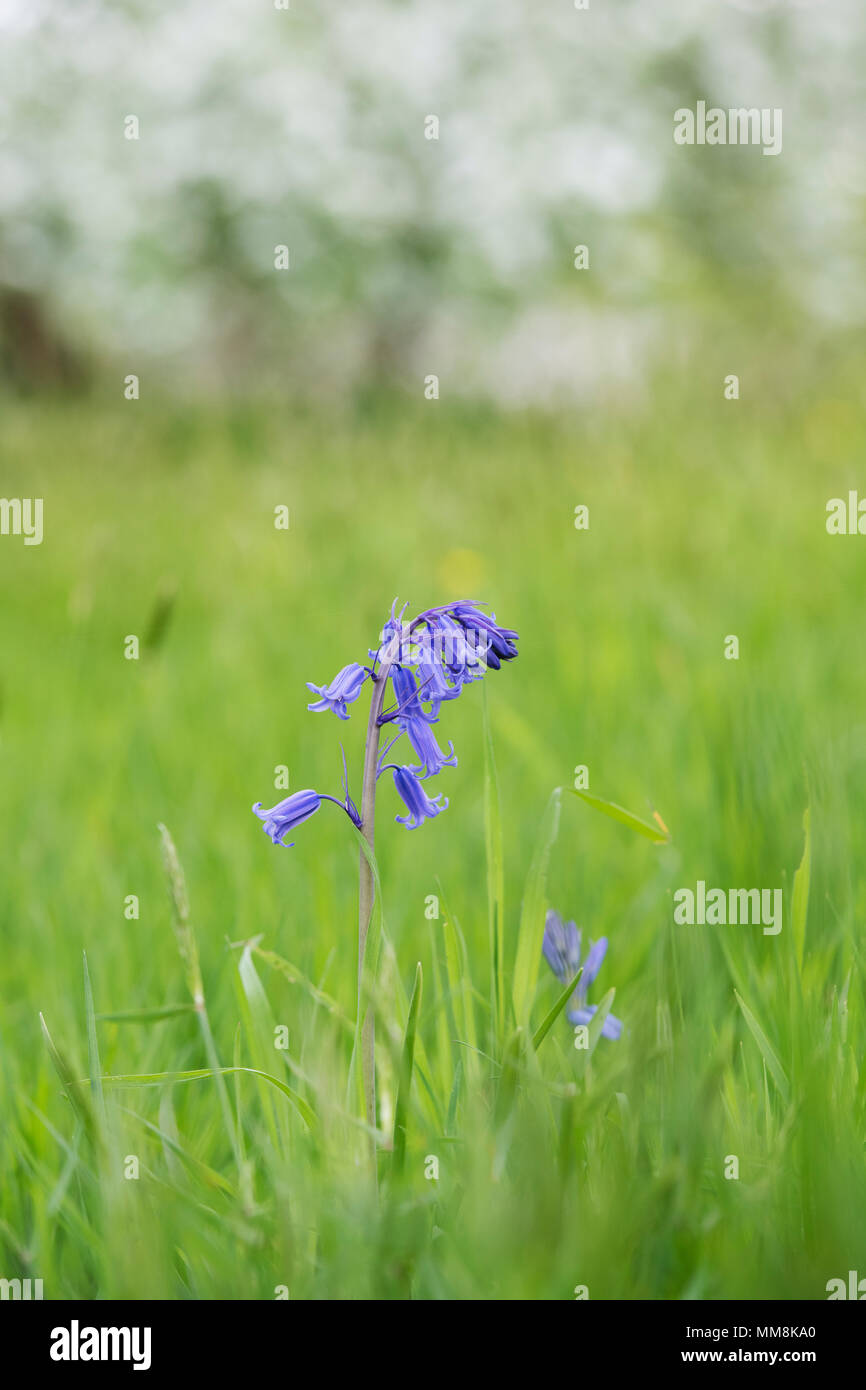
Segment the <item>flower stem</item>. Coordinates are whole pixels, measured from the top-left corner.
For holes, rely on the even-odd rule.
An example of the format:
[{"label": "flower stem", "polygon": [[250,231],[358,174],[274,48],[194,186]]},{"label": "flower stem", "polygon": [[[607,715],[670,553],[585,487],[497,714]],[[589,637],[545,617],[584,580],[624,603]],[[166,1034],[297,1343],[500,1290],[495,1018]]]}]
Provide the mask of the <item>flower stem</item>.
[{"label": "flower stem", "polygon": [[[361,810],[361,831],[371,850],[374,850],[375,828],[375,806],[380,734],[379,716],[381,715],[391,661],[384,657],[374,678],[365,749]],[[362,984],[365,952],[374,899],[375,887],[372,870],[363,852],[359,854],[359,939],[358,984],[359,1010],[363,1007]],[[363,1019],[361,1039],[362,1071],[366,1119],[372,1130],[376,1125],[375,1052],[375,1030],[373,1008],[369,1007]],[[374,1177],[376,1170],[375,1139],[371,1137]]]}]

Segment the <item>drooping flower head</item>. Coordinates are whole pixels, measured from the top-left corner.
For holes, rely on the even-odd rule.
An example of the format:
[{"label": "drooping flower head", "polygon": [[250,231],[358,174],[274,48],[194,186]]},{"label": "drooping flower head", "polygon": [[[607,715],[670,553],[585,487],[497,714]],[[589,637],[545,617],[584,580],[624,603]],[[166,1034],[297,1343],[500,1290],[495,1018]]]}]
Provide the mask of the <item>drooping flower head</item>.
[{"label": "drooping flower head", "polygon": [[[581,932],[572,920],[565,924],[557,912],[552,909],[547,912],[542,950],[547,962],[562,985],[566,985],[576,974],[581,964],[582,947]],[[585,1000],[588,989],[598,974],[605,956],[608,944],[607,938],[603,937],[594,943],[590,942],[589,950],[583,965],[583,972],[573,995],[567,1017],[573,1025],[588,1024],[597,1009],[597,1005],[587,1005]],[[609,1013],[602,1027],[602,1036],[615,1040],[621,1038],[622,1022]]]},{"label": "drooping flower head", "polygon": [[500,658],[509,660],[517,655],[516,632],[501,628],[476,605],[465,599],[455,603],[426,610],[409,622],[392,614],[383,634],[383,643],[375,657],[387,669],[395,701],[394,706],[383,711],[379,723],[393,722],[400,731],[388,749],[405,733],[420,763],[407,769],[420,780],[434,776],[447,766],[458,765],[451,742],[445,755],[430,725],[438,722],[442,705],[458,697],[467,681],[482,677],[487,666],[500,667]]},{"label": "drooping flower head", "polygon": [[467,632],[474,633],[484,646],[486,664],[494,669],[499,669],[501,662],[514,659],[518,654],[516,643],[518,635],[515,631],[498,626],[495,621],[495,615],[486,616],[475,604],[468,601],[460,601],[452,610],[457,620]]}]

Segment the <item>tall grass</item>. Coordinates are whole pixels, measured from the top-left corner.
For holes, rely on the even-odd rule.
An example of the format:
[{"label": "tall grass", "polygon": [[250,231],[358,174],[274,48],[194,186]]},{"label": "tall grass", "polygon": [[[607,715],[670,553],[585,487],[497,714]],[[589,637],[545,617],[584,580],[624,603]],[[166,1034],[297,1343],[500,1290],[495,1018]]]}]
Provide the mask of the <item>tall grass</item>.
[{"label": "tall grass", "polygon": [[[244,408],[223,413],[21,406],[6,414],[7,494],[45,497],[45,543],[36,549],[4,536],[0,740],[4,771],[0,983],[0,1275],[42,1277],[47,1298],[573,1298],[582,1285],[593,1298],[823,1297],[827,1280],[861,1264],[866,1232],[866,1035],[862,949],[865,752],[860,598],[866,567],[857,539],[826,536],[823,505],[852,486],[864,428],[857,410],[818,387],[771,418],[756,405],[693,409],[669,386],[650,414],[553,419],[410,410],[324,421]],[[368,986],[378,1046],[377,1191],[367,1179],[368,1126],[351,1061],[357,1033],[357,840],[345,818],[319,816],[300,828],[294,850],[274,850],[249,810],[288,764],[291,789],[339,784],[334,739],[312,736],[304,686],[367,651],[396,592],[418,607],[466,593],[521,631],[521,657],[448,712],[460,766],[448,774],[449,811],[414,834],[395,824],[383,783],[377,841],[376,968]],[[611,944],[589,999],[600,1006],[583,1050],[563,1015],[568,996],[540,958],[547,904]],[[711,885],[784,888],[784,931],[674,925],[671,892],[701,878]],[[364,731],[361,716],[345,727],[350,773],[357,785]],[[570,794],[576,764],[590,767],[589,798]],[[598,1036],[614,997],[623,1039]],[[273,507],[291,506],[291,531],[273,529]],[[143,637],[140,661],[123,659],[126,635]],[[573,530],[576,503],[590,505],[590,531]],[[722,657],[728,633],[740,636],[739,662]]]}]

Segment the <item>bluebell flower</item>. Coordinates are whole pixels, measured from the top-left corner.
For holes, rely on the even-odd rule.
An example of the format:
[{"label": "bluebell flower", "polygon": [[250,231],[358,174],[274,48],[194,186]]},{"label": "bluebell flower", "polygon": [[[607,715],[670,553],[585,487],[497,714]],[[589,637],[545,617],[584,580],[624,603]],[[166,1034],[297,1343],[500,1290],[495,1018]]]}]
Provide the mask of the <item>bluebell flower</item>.
[{"label": "bluebell flower", "polygon": [[[447,664],[443,662],[443,643],[438,641],[439,633],[426,632],[419,646],[417,666],[419,686],[419,697],[422,702],[430,705],[431,722],[438,719],[441,704],[458,697],[461,691],[462,681],[455,678]],[[455,671],[461,670],[461,666],[455,663]]]},{"label": "bluebell flower", "polygon": [[[372,664],[348,663],[327,686],[308,683],[308,688],[317,698],[307,706],[313,712],[332,711],[342,720],[350,718],[347,706],[357,700],[367,679],[375,684],[376,736],[382,726],[393,724],[396,735],[380,754],[377,738],[367,740],[364,787],[371,759],[377,779],[385,770],[393,770],[396,788],[409,809],[409,816],[396,819],[413,829],[448,806],[440,794],[430,797],[420,783],[457,764],[452,742],[445,753],[431,727],[438,722],[442,705],[458,697],[464,686],[517,656],[517,632],[500,626],[475,602],[464,600],[429,608],[410,620],[405,620],[406,605],[398,612],[396,599],[382,630],[379,646],[368,653]],[[258,802],[253,808],[274,844],[287,844],[289,832],[316,812],[324,799],[341,806],[359,829],[363,823],[348,793],[344,762],[344,796],[342,800],[310,790],[299,792],[266,810]],[[416,767],[384,762],[390,748],[406,736],[419,761]]]},{"label": "bluebell flower", "polygon": [[[405,608],[396,616],[396,601],[383,631],[382,645],[374,655],[374,672],[381,661],[381,670],[373,679],[390,678],[395,703],[379,715],[379,725],[395,722],[398,732],[378,761],[378,776],[395,765],[384,765],[385,756],[401,736],[406,735],[419,760],[418,766],[402,768],[402,774],[412,774],[416,784],[439,773],[444,767],[458,765],[452,743],[444,754],[430,725],[437,722],[442,704],[457,697],[466,683],[483,676],[487,668],[495,669],[517,655],[517,632],[496,625],[495,617],[486,615],[474,602],[464,600],[425,610],[410,622],[404,621]],[[431,807],[437,803],[425,796]]]},{"label": "bluebell flower", "polygon": [[422,696],[414,673],[404,665],[396,664],[391,667],[390,675],[396,707],[385,719],[396,719],[399,725],[403,727],[402,721],[415,718],[430,722],[434,721],[436,715],[425,713],[420,702]]},{"label": "bluebell flower", "polygon": [[464,628],[446,613],[440,613],[434,618],[435,628],[434,640],[437,650],[441,651],[444,668],[453,684],[456,692],[460,692],[464,683],[481,678],[484,673],[483,657],[486,648],[482,646],[480,657],[475,643],[470,643],[467,633]]},{"label": "bluebell flower", "polygon": [[405,817],[396,816],[395,820],[410,829],[418,828],[425,819],[432,819],[446,809],[448,805],[447,798],[443,800],[441,793],[431,799],[414,771],[408,767],[392,766],[395,788],[407,807],[409,815]]},{"label": "bluebell flower", "polygon": [[[331,801],[345,811],[356,826],[360,826],[361,819],[346,786],[344,801],[326,794],[320,794],[311,788],[294,793],[269,809],[263,808],[261,802],[254,803],[252,810],[263,822],[263,828],[275,845],[286,845],[285,836],[313,815],[319,808],[323,800]],[[293,841],[286,847],[293,847]]]},{"label": "bluebell flower", "polygon": [[514,659],[518,654],[516,643],[519,635],[513,630],[504,628],[496,624],[494,615],[486,615],[474,603],[467,601],[461,601],[454,605],[452,610],[456,619],[466,630],[474,632],[486,650],[486,664],[494,669],[499,669],[501,662]]},{"label": "bluebell flower", "polygon": [[[547,962],[562,985],[566,985],[575,975],[580,966],[582,949],[581,932],[572,920],[566,924],[552,908],[546,916],[543,944],[543,953]],[[575,990],[567,1016],[572,1025],[589,1023],[598,1006],[585,1004],[586,993],[598,974],[607,950],[607,938],[602,937],[595,943],[591,942],[581,977]],[[622,1022],[609,1013],[602,1027],[602,1036],[615,1040],[621,1038]]]},{"label": "bluebell flower", "polygon": [[454,754],[453,743],[449,743],[449,757],[445,755],[439,745],[429,722],[424,719],[411,718],[401,722],[401,728],[406,734],[416,754],[420,760],[420,765],[412,770],[427,777],[434,776],[446,766],[457,767],[457,758]]},{"label": "bluebell flower", "polygon": [[329,685],[318,686],[308,682],[306,687],[321,698],[307,705],[308,710],[317,712],[331,709],[340,719],[348,720],[347,703],[353,703],[358,697],[363,685],[370,673],[368,669],[355,662],[345,665]]},{"label": "bluebell flower", "polygon": [[270,809],[263,809],[261,802],[255,803],[251,809],[264,823],[264,829],[275,845],[285,843],[285,836],[313,815],[321,805],[321,796],[310,788],[295,793],[286,798]]},{"label": "bluebell flower", "polygon": [[438,721],[441,704],[457,697],[461,693],[458,686],[449,684],[441,663],[433,658],[421,658],[418,666],[420,697],[423,702],[430,705],[431,722]]},{"label": "bluebell flower", "polygon": [[405,603],[398,616],[396,609],[397,599],[392,604],[390,617],[384,624],[378,648],[369,651],[369,655],[374,661],[374,667],[387,651],[389,661],[406,662],[412,647],[411,623],[404,621]]}]

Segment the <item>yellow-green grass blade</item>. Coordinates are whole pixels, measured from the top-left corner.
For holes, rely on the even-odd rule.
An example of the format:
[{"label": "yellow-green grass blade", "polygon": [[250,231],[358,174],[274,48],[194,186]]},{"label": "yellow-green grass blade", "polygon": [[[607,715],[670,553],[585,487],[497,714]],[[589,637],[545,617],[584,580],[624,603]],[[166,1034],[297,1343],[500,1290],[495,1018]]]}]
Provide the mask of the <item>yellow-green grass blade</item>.
[{"label": "yellow-green grass blade", "polygon": [[669,832],[663,830],[661,824],[645,820],[615,803],[593,795],[586,791],[573,788],[567,788],[572,794],[596,810],[633,830],[658,844],[667,844],[670,838]]}]

